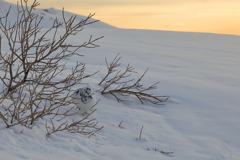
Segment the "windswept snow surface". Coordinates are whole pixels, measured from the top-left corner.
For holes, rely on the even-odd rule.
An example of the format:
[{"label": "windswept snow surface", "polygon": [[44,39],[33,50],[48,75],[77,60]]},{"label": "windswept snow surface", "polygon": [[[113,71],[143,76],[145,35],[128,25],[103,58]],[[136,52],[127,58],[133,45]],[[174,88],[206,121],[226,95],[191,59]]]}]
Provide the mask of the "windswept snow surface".
[{"label": "windswept snow surface", "polygon": [[[86,74],[101,70],[97,74],[83,81],[94,89],[97,99],[101,99],[96,107],[97,111],[89,118],[96,118],[99,126],[105,127],[90,138],[86,136],[64,132],[58,132],[46,137],[45,121],[38,121],[33,130],[23,129],[20,125],[6,129],[4,123],[0,121],[0,160],[19,160],[23,159],[36,160],[110,160],[209,160],[239,160],[240,156],[240,110],[239,106],[240,102],[240,36],[195,33],[173,32],[145,30],[133,30],[110,28],[86,28],[80,34],[68,40],[73,44],[78,44],[88,39],[91,34],[95,37],[106,36],[97,42],[101,47],[93,49],[82,49],[78,51],[86,56],[77,58],[73,57],[67,63],[70,70],[76,61],[86,63]],[[143,79],[143,85],[148,86],[160,80],[158,89],[151,92],[156,95],[167,95],[171,98],[163,105],[141,104],[136,98],[131,97],[132,102],[118,103],[112,96],[103,96],[98,91],[101,87],[97,84],[107,72],[105,62],[105,56],[110,62],[118,53],[122,56],[120,69],[124,69],[129,62],[139,73],[132,76],[136,79],[149,67],[149,71]],[[137,140],[142,126],[144,126],[141,140]],[[2,45],[2,51],[9,52],[7,45]],[[74,116],[75,121],[83,118],[81,114]],[[172,154],[163,154],[158,151],[175,152]],[[121,128],[117,126],[122,121]],[[84,87],[84,84],[75,88]]]}]

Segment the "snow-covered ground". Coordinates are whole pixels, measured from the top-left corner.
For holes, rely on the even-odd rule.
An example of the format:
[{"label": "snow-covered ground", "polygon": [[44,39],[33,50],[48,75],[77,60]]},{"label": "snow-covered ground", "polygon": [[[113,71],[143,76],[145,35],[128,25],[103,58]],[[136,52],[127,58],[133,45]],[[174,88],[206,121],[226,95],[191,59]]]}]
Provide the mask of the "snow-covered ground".
[{"label": "snow-covered ground", "polygon": [[[70,69],[77,61],[86,63],[86,74],[101,70],[97,74],[83,81],[91,86],[100,101],[96,107],[97,111],[89,118],[95,118],[104,128],[89,138],[86,136],[64,132],[58,132],[47,137],[44,121],[39,121],[32,130],[26,129],[21,133],[23,127],[17,126],[6,129],[2,121],[0,124],[0,160],[18,160],[22,159],[37,160],[81,160],[158,160],[238,160],[240,156],[240,110],[239,106],[240,102],[240,36],[197,33],[171,32],[147,30],[135,30],[119,29],[111,27],[85,28],[81,33],[70,40],[73,45],[88,39],[89,35],[105,37],[97,42],[101,47],[93,49],[82,49],[78,51],[86,56],[78,58],[74,57],[67,62]],[[110,62],[118,53],[122,56],[120,68],[124,69],[129,62],[139,73],[132,76],[138,78],[148,67],[149,70],[141,83],[147,86],[159,81],[158,88],[152,92],[156,95],[167,95],[171,98],[163,105],[143,104],[133,97],[132,102],[118,103],[112,96],[104,96],[97,92],[101,87],[97,84],[106,73],[105,56]],[[137,140],[142,126],[142,140]],[[173,152],[173,154],[165,154],[158,151]],[[2,51],[8,51],[6,46],[2,46]],[[82,115],[75,115],[74,118],[81,119]],[[121,127],[117,127],[122,120]]]}]

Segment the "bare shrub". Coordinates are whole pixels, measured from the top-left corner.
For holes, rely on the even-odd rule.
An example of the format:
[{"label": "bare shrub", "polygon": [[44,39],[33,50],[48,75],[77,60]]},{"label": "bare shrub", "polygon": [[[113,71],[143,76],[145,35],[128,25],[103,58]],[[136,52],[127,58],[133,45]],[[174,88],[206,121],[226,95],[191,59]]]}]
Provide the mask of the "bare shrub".
[{"label": "bare shrub", "polygon": [[[76,16],[73,16],[68,19],[65,18],[64,9],[62,12],[63,22],[59,22],[57,18],[53,22],[52,27],[45,32],[42,31],[41,22],[43,18],[34,13],[34,9],[40,4],[35,0],[30,7],[27,8],[28,0],[21,0],[17,7],[18,12],[16,22],[12,23],[9,19],[9,15],[11,11],[11,6],[5,16],[0,18],[0,30],[4,36],[0,36],[0,79],[2,83],[2,91],[0,91],[0,102],[1,106],[0,115],[0,119],[5,123],[8,128],[17,125],[21,125],[30,128],[34,127],[34,122],[46,116],[50,117],[53,127],[54,125],[53,118],[60,115],[64,118],[76,114],[69,106],[74,105],[71,96],[73,87],[81,83],[82,79],[89,77],[94,74],[88,75],[84,75],[85,68],[85,64],[77,62],[76,64],[63,79],[59,80],[58,76],[66,73],[66,60],[73,56],[83,56],[76,52],[82,47],[89,48],[94,48],[99,46],[93,43],[101,38],[92,39],[92,36],[84,43],[76,45],[65,43],[68,38],[77,34],[82,30],[84,26],[97,22],[90,20],[94,14],[90,14],[86,19],[76,22]],[[3,53],[2,50],[2,39],[5,38],[9,48],[9,52]],[[79,126],[79,123],[74,122],[70,126],[76,126],[81,127],[84,129],[92,124],[87,122],[85,126]],[[64,33],[59,36],[59,28],[64,27]],[[47,37],[50,33],[54,35],[50,38]],[[47,135],[51,135],[52,131],[48,131]],[[61,111],[65,106],[65,111]],[[61,126],[66,124],[64,121]],[[59,129],[53,132],[61,131]]]},{"label": "bare shrub", "polygon": [[[129,63],[126,68],[123,72],[119,69],[116,69],[121,65],[119,62],[120,58],[118,53],[117,55],[109,64],[106,59],[105,57],[105,59],[108,71],[106,75],[101,81],[101,82],[98,84],[103,86],[102,90],[101,88],[101,93],[104,94],[110,94],[114,96],[118,101],[118,102],[122,101],[126,101],[126,99],[125,98],[131,95],[133,95],[139,99],[142,104],[144,104],[144,100],[145,101],[155,104],[159,104],[168,100],[170,96],[156,96],[152,94],[147,93],[145,92],[152,90],[157,89],[156,85],[160,82],[158,82],[148,87],[144,87],[144,86],[140,84],[140,82],[145,75],[148,69],[146,70],[138,80],[134,82],[134,79],[129,79],[130,76],[131,78],[132,73],[137,73],[134,69]],[[128,83],[133,82],[132,85]],[[108,77],[113,76],[110,78]]]}]

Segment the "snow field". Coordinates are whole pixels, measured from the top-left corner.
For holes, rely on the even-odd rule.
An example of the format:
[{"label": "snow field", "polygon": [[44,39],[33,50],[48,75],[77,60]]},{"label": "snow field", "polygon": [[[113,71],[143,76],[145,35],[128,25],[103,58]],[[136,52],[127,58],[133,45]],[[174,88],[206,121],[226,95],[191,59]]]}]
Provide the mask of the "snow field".
[{"label": "snow field", "polygon": [[[64,132],[58,132],[47,137],[45,129],[45,121],[38,121],[32,130],[27,129],[17,126],[6,129],[3,123],[0,123],[0,148],[1,160],[14,160],[29,159],[40,160],[53,159],[64,160],[68,159],[75,160],[121,160],[131,159],[154,160],[158,159],[169,160],[200,160],[204,159],[211,160],[238,160],[240,156],[240,142],[239,138],[240,128],[240,113],[239,104],[240,86],[239,82],[240,78],[240,53],[240,37],[238,36],[197,33],[170,32],[147,30],[133,30],[100,27],[86,28],[78,35],[67,41],[73,44],[79,44],[88,39],[91,34],[93,37],[106,36],[97,42],[101,47],[93,49],[80,49],[79,52],[85,56],[79,58],[73,57],[66,63],[70,70],[77,61],[86,63],[86,74],[90,74],[100,70],[97,74],[83,81],[83,85],[75,88],[83,87],[87,84],[92,87],[99,102],[96,107],[97,111],[89,118],[96,118],[99,126],[105,127],[90,138],[86,136]],[[146,87],[160,80],[157,90],[152,91],[153,94],[162,96],[167,95],[170,99],[162,105],[157,106],[149,103],[141,104],[135,97],[128,97],[132,102],[119,103],[110,95],[102,96],[98,90],[102,88],[98,84],[106,73],[105,56],[109,62],[119,53],[122,58],[120,68],[124,70],[129,62],[139,73],[132,76],[137,80],[145,70],[150,68],[142,82]],[[2,50],[8,53],[8,48],[5,41],[3,41]],[[73,118],[77,120],[83,117],[76,114]],[[175,152],[172,154],[165,154],[158,151]],[[138,140],[142,125],[142,139]],[[117,126],[121,123],[121,127]]]}]

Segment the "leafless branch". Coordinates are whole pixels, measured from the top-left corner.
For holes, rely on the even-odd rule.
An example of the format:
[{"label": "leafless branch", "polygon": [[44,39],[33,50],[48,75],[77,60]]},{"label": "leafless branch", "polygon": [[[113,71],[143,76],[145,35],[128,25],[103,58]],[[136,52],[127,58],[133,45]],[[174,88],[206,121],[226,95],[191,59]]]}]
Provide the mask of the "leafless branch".
[{"label": "leafless branch", "polygon": [[[116,68],[120,66],[119,60],[122,58],[118,56],[120,55],[118,53],[117,55],[113,60],[112,62],[108,63],[106,59],[105,59],[108,71],[106,75],[101,81],[101,82],[98,84],[103,86],[102,90],[101,88],[101,93],[104,94],[110,94],[115,97],[118,101],[118,102],[123,101],[127,101],[122,97],[127,97],[131,95],[133,95],[139,99],[139,100],[143,105],[144,101],[146,101],[155,104],[159,104],[168,100],[169,96],[157,96],[145,92],[152,90],[157,89],[156,85],[160,82],[158,82],[148,87],[145,87],[142,85],[140,83],[142,79],[145,75],[148,70],[148,69],[144,72],[140,78],[132,84],[128,84],[134,81],[134,79],[125,79],[128,78],[133,74],[131,73],[137,73],[134,69],[129,63],[126,68],[122,73],[120,69]],[[112,76],[112,75],[115,71],[115,74]],[[111,76],[113,77],[109,78]]]},{"label": "leafless branch", "polygon": [[[72,133],[79,133],[85,135],[90,135],[94,133],[95,133],[103,128],[103,126],[101,127],[96,127],[96,126],[98,122],[95,121],[95,119],[88,120],[89,116],[97,110],[94,110],[94,111],[82,119],[78,121],[74,121],[74,120],[70,123],[67,121],[63,122],[59,125],[56,127],[52,119],[50,119],[50,124],[47,122],[45,123],[45,127],[47,131],[47,134],[45,135],[49,136],[53,133],[61,131],[66,131]],[[85,131],[90,129],[92,129],[91,128],[96,130],[94,131]]]}]

